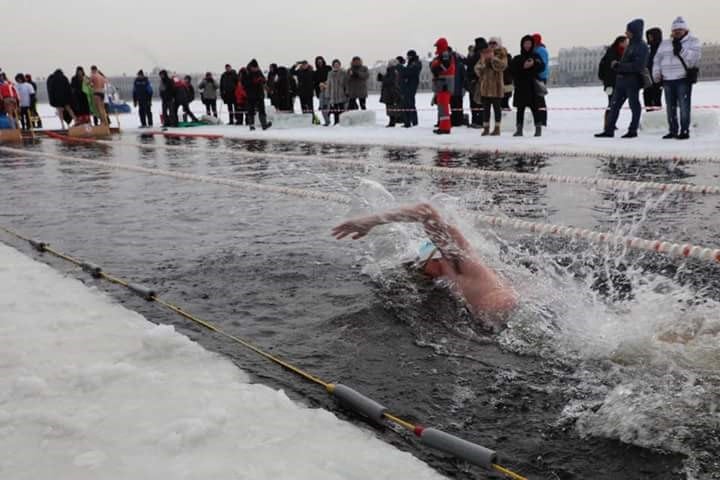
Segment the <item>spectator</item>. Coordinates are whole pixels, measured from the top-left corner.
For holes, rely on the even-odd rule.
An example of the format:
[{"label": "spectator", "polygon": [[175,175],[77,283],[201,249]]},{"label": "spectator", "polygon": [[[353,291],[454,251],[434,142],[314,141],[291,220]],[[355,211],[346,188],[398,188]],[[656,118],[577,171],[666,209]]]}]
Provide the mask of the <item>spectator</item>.
[{"label": "spectator", "polygon": [[[336,59],[332,63],[332,69],[328,76],[325,91],[326,98],[334,117],[334,123],[336,126],[339,122],[341,113],[345,111],[348,98],[348,74],[342,67],[340,60]],[[324,111],[323,114],[325,122],[325,126],[328,126],[330,121],[329,111]]]},{"label": "spectator", "polygon": [[206,72],[204,79],[199,83],[198,88],[200,92],[202,101],[206,109],[206,115],[218,118],[217,107],[218,91],[219,87],[211,72]]},{"label": "spectator", "polygon": [[75,114],[71,106],[73,103],[73,94],[69,79],[66,77],[61,69],[58,69],[48,77],[47,82],[48,99],[51,106],[55,108],[58,116],[61,122],[61,128],[64,128],[64,123],[70,124],[75,118]]},{"label": "spectator", "polygon": [[[667,139],[676,138],[682,140],[690,138],[692,84],[697,82],[698,68],[701,57],[701,45],[699,40],[690,34],[687,22],[681,17],[677,17],[672,25],[672,39],[667,39],[663,41],[658,50],[653,67],[653,77],[656,82],[662,82],[665,90],[666,103],[669,133],[662,138]],[[680,121],[678,126],[677,109],[679,104],[680,110]]]},{"label": "spectator", "polygon": [[533,39],[535,46],[535,53],[537,53],[541,59],[544,65],[544,70],[537,76],[541,81],[546,84],[549,78],[550,72],[550,57],[549,52],[543,41],[542,35],[539,33],[533,33]]},{"label": "spectator", "polygon": [[[535,43],[535,51],[540,57],[544,65],[544,69],[538,76],[541,82],[546,85],[548,81],[550,73],[550,57],[549,52],[543,41],[542,37],[540,33],[533,34],[533,39]],[[547,108],[545,98],[544,95],[540,97],[541,102],[540,109],[542,122],[542,126],[547,127]]]},{"label": "spectator", "polygon": [[466,73],[465,58],[458,52],[451,50],[451,54],[453,55],[456,68],[455,69],[455,75],[454,79],[455,83],[451,98],[451,120],[452,126],[461,126],[467,123],[464,116],[464,100],[466,80]]},{"label": "spectator", "polygon": [[235,103],[237,107],[235,118],[236,125],[242,125],[246,122],[244,122],[247,110],[247,95],[244,88],[243,83],[241,79],[245,76],[246,72],[244,68],[242,68],[239,77],[240,79],[237,83],[235,91]]},{"label": "spectator", "polygon": [[400,85],[402,97],[402,107],[404,111],[404,127],[407,128],[418,125],[418,116],[416,106],[416,96],[419,86],[422,64],[415,50],[409,50],[407,53],[407,64],[399,66],[400,80]]},{"label": "spectator", "polygon": [[618,61],[611,63],[611,67],[617,74],[616,82],[607,123],[604,132],[594,135],[599,138],[613,138],[620,111],[626,100],[629,100],[632,115],[632,119],[627,132],[622,138],[636,138],[642,110],[639,98],[639,92],[643,82],[642,76],[647,67],[647,61],[649,54],[648,46],[643,40],[644,21],[640,18],[628,23],[626,35],[629,40],[629,44],[622,58]]},{"label": "spectator", "polygon": [[[649,87],[644,88],[643,94],[645,107],[648,112],[661,109],[662,107],[662,82],[655,82],[653,79],[653,85]],[[646,33],[646,38],[650,51],[647,68],[652,75],[654,65],[654,61],[659,47],[663,40],[662,30],[659,28],[651,28]]]},{"label": "spectator", "polygon": [[395,127],[397,123],[402,122],[404,117],[402,110],[402,96],[400,86],[400,80],[398,68],[399,64],[398,59],[392,59],[388,62],[385,74],[378,73],[377,80],[382,83],[380,102],[385,104],[386,108],[386,113],[389,119],[388,127]]},{"label": "spectator", "polygon": [[265,96],[264,92],[266,82],[266,78],[260,70],[257,60],[253,59],[247,64],[247,71],[243,79],[243,84],[247,97],[247,122],[251,131],[255,131],[254,119],[256,111],[258,113],[261,126],[263,130],[270,128],[272,123],[267,121],[264,100]]},{"label": "spectator", "polygon": [[[272,89],[274,97],[272,103],[279,112],[283,112],[294,113],[294,106],[295,98],[298,87],[294,77],[290,73],[286,67],[282,66],[277,69],[275,83]],[[313,91],[311,87],[310,93],[311,103]],[[312,81],[310,84],[312,88]]]},{"label": "spectator", "polygon": [[470,128],[482,128],[483,120],[483,115],[482,104],[475,101],[475,92],[477,89],[477,84],[478,78],[475,72],[475,67],[480,58],[481,52],[485,50],[488,46],[486,39],[482,37],[475,38],[475,43],[472,47],[472,51],[465,60],[465,64],[467,68],[466,83],[466,87],[469,93],[471,114],[470,115]]},{"label": "spectator", "polygon": [[271,105],[277,108],[273,101],[275,97],[274,92],[274,87],[277,80],[277,76],[278,66],[275,62],[269,65],[266,86],[266,91],[267,95],[271,102]]},{"label": "spectator", "polygon": [[175,83],[166,70],[162,70],[159,72],[160,82],[160,95],[162,103],[162,119],[163,127],[165,128],[178,126],[178,122],[176,106],[176,90]]},{"label": "spectator", "polygon": [[152,108],[153,89],[149,78],[145,77],[143,70],[139,70],[133,85],[133,102],[135,107],[138,108],[141,128],[153,127]]},{"label": "spectator", "polygon": [[190,120],[195,123],[199,123],[199,121],[191,110],[190,105],[195,97],[195,92],[192,84],[192,80],[190,76],[185,76],[183,80],[175,76],[173,80],[175,87],[175,118],[178,118],[177,112],[179,108],[183,108],[183,122],[186,123]]},{"label": "spectator", "polygon": [[86,92],[87,86],[89,82],[85,74],[83,67],[79,66],[76,69],[76,73],[71,82],[71,87],[73,102],[73,110],[75,114],[75,120],[76,124],[90,123],[90,114],[91,112],[90,101]]},{"label": "spectator", "polygon": [[544,70],[544,64],[541,58],[535,51],[535,46],[533,36],[527,35],[521,39],[521,53],[514,57],[510,66],[514,82],[514,97],[513,104],[517,108],[515,137],[523,136],[525,108],[530,108],[532,112],[535,126],[535,136],[542,136],[543,119],[541,110],[545,105],[541,90],[542,84],[539,79],[539,74]]},{"label": "spectator", "polygon": [[35,91],[30,83],[26,82],[24,74],[20,73],[15,76],[16,85],[15,88],[17,92],[21,127],[23,131],[29,131],[31,127],[30,111],[31,103],[31,98]]},{"label": "spectator", "polygon": [[17,129],[16,118],[17,114],[18,96],[17,91],[11,82],[8,81],[4,73],[0,71],[0,128],[5,129]]},{"label": "spectator", "polygon": [[306,114],[314,114],[314,109],[313,100],[315,88],[314,79],[314,72],[312,67],[306,60],[302,60],[294,65],[290,70],[290,75],[297,78],[297,93],[300,99],[301,113]]},{"label": "spectator", "polygon": [[347,85],[348,105],[348,110],[357,110],[359,100],[359,108],[366,111],[366,102],[368,94],[368,87],[369,71],[367,67],[363,65],[362,59],[357,56],[352,59],[350,68],[347,73],[348,77]]},{"label": "spectator", "polygon": [[328,75],[332,68],[326,64],[325,58],[321,56],[317,56],[315,59],[315,69],[313,73],[313,77],[314,91],[316,96],[320,99],[322,91],[320,85],[327,82]]},{"label": "spectator", "polygon": [[235,95],[236,86],[238,82],[238,74],[232,68],[230,64],[225,64],[225,72],[221,75],[220,82],[220,91],[223,102],[226,104],[228,110],[229,122],[230,126],[234,123],[236,110]]},{"label": "spectator", "polygon": [[435,57],[430,66],[433,77],[433,87],[434,97],[433,102],[437,105],[438,111],[438,122],[437,127],[433,132],[436,134],[450,134],[452,125],[451,118],[450,106],[455,84],[456,58],[452,53],[447,40],[444,38],[439,38],[434,45],[436,48]]},{"label": "spectator", "polygon": [[[480,51],[480,56],[474,68],[477,79],[476,88],[474,93],[475,103],[482,103],[483,113],[483,136],[491,135],[499,136],[501,132],[502,110],[502,102],[504,95],[504,72],[508,66],[507,52],[502,46],[498,46],[498,42],[493,42]],[[494,110],[495,129],[490,133],[490,122],[491,108]]]},{"label": "spectator", "polygon": [[500,37],[491,37],[488,43],[491,48],[503,48],[507,57],[508,68],[505,69],[503,73],[503,79],[504,95],[501,104],[503,111],[511,111],[509,100],[512,96],[513,88],[513,80],[511,71],[509,67],[512,60],[512,57],[505,48]]},{"label": "spectator", "polygon": [[599,65],[598,77],[603,83],[604,90],[608,98],[608,105],[604,114],[603,128],[607,130],[607,123],[612,103],[612,100],[616,82],[617,75],[616,71],[611,67],[620,61],[627,47],[627,37],[623,36],[618,36],[615,40],[612,45],[608,47]]},{"label": "spectator", "polygon": [[109,121],[105,106],[105,88],[107,81],[105,76],[99,70],[97,66],[93,65],[91,68],[90,84],[92,88],[94,104],[99,118],[102,125],[109,125]]},{"label": "spectator", "polygon": [[33,87],[34,92],[31,96],[30,115],[31,121],[33,125],[33,128],[42,128],[42,121],[38,113],[37,108],[37,84],[32,80],[32,76],[29,74],[25,74],[25,81]]}]

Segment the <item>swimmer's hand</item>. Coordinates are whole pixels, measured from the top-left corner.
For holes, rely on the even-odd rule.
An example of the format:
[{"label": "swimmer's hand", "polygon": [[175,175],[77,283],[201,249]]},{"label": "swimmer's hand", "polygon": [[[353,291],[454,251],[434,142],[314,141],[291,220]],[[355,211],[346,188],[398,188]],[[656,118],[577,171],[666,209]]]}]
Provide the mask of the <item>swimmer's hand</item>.
[{"label": "swimmer's hand", "polygon": [[347,221],[335,227],[332,231],[332,235],[338,240],[340,240],[351,235],[353,240],[357,240],[364,237],[376,226],[380,224],[376,216],[368,216]]}]

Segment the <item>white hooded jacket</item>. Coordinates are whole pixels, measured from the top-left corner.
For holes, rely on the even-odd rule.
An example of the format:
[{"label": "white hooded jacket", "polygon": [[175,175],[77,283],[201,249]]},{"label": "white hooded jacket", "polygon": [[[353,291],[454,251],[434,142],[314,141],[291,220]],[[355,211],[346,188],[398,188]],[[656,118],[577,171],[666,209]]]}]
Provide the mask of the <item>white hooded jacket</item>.
[{"label": "white hooded jacket", "polygon": [[[677,55],[673,54],[673,39],[667,39],[663,41],[658,49],[654,62],[652,74],[655,82],[677,80],[686,78],[686,71]],[[700,61],[702,50],[700,41],[689,33],[681,40],[682,49],[680,54],[685,61],[688,68],[698,67]]]}]

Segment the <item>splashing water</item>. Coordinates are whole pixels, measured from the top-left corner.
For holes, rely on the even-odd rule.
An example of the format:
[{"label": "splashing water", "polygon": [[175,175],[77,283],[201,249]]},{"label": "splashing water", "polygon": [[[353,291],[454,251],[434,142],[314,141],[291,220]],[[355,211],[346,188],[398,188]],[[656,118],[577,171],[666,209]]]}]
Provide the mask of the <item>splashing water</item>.
[{"label": "splashing water", "polygon": [[[646,256],[634,256],[627,251],[572,242],[561,244],[550,238],[523,239],[476,228],[470,212],[463,208],[461,199],[439,194],[431,202],[462,231],[483,259],[511,282],[523,300],[519,310],[495,339],[502,347],[517,354],[539,356],[572,368],[570,376],[558,375],[548,389],[567,389],[569,401],[557,421],[557,425],[573,425],[580,436],[609,438],[638,446],[686,454],[687,477],[702,479],[718,478],[717,457],[720,451],[720,320],[718,303],[669,276],[648,271]],[[395,224],[370,237],[363,271],[389,293],[384,300],[392,310],[407,317],[416,335],[416,343],[448,357],[473,355],[467,348],[469,342],[489,339],[459,304],[448,303],[426,315],[421,314],[430,307],[422,298],[429,293],[411,282],[407,274],[397,274],[397,266],[414,257],[426,235],[417,225]],[[380,183],[363,179],[357,193],[361,208],[375,212],[397,206],[395,199]],[[636,234],[651,211],[664,201],[666,197],[648,199],[635,215],[615,217],[616,233]],[[435,316],[439,310],[445,310],[438,327]],[[432,290],[434,304],[442,294]]]}]

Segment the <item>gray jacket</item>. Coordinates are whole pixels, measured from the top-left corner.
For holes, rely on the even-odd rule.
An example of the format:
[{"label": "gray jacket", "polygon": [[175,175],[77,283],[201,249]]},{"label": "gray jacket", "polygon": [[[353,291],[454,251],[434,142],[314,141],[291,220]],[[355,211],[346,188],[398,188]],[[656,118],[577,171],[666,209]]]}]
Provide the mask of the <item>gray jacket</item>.
[{"label": "gray jacket", "polygon": [[214,80],[209,82],[204,78],[198,85],[198,89],[201,93],[203,97],[208,100],[216,100],[218,97],[219,88],[219,84]]},{"label": "gray jacket", "polygon": [[347,92],[348,84],[348,79],[346,71],[342,69],[337,71],[333,70],[329,72],[326,84],[327,86],[324,92],[326,98],[329,105],[343,104],[347,102],[348,98]]},{"label": "gray jacket", "polygon": [[363,65],[358,67],[351,67],[347,72],[347,82],[348,98],[366,98],[368,95],[368,85],[369,71],[366,66]]}]

